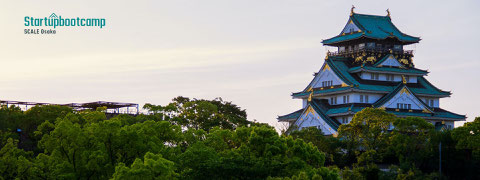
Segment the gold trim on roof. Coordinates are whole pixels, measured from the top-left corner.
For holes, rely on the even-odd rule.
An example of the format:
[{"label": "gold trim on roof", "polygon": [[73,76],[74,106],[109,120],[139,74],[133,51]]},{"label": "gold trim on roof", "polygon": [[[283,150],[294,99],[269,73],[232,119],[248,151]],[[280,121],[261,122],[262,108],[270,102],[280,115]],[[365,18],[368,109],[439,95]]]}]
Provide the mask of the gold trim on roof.
[{"label": "gold trim on roof", "polygon": [[311,102],[313,94],[313,92],[314,92],[312,88],[311,88],[306,92],[310,92],[308,99],[308,102]]},{"label": "gold trim on roof", "polygon": [[309,106],[306,111],[306,115],[310,114],[311,113],[313,115],[315,115],[313,108],[310,106]]},{"label": "gold trim on roof", "polygon": [[373,64],[376,60],[376,57],[372,56],[371,56],[369,57],[368,57],[366,61],[368,62],[372,62]]},{"label": "gold trim on roof", "polygon": [[410,92],[405,88],[403,88],[400,92],[400,94],[404,94],[403,93],[410,95]]},{"label": "gold trim on roof", "polygon": [[309,92],[313,90],[313,88],[312,87],[308,87],[310,88],[306,91]]},{"label": "gold trim on roof", "polygon": [[422,112],[425,113],[433,113],[431,111],[426,109],[427,108],[423,108]]},{"label": "gold trim on roof", "polygon": [[331,70],[331,69],[328,64],[326,64],[323,70],[323,71],[327,70]]},{"label": "gold trim on roof", "polygon": [[409,64],[408,60],[403,58],[399,60],[399,62],[404,64],[407,65]]}]

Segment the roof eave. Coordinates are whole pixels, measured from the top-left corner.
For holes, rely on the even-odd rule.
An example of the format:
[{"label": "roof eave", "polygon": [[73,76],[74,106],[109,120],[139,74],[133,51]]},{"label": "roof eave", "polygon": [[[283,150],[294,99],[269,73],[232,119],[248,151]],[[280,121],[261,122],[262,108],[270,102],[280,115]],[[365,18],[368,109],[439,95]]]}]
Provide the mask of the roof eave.
[{"label": "roof eave", "polygon": [[400,72],[386,71],[380,71],[367,69],[363,68],[358,68],[360,69],[350,70],[349,71],[350,73],[354,73],[363,72],[361,71],[365,72],[382,73],[388,72],[392,74],[403,75],[410,75],[414,76],[423,75],[427,75],[428,73],[429,72],[421,73],[404,73]]}]

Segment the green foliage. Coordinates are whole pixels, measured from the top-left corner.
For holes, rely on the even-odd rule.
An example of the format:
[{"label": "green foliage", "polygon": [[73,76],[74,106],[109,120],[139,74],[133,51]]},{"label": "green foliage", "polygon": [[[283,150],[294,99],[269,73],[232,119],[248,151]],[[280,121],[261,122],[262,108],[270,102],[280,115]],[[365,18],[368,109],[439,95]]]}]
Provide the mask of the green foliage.
[{"label": "green foliage", "polygon": [[308,128],[304,128],[298,131],[294,131],[289,135],[296,139],[301,139],[314,145],[322,152],[326,153],[326,158],[325,165],[329,165],[345,166],[345,161],[342,155],[341,147],[342,145],[339,139],[331,136],[324,136],[322,131],[315,127],[310,127]]},{"label": "green foliage", "polygon": [[429,156],[431,152],[427,150],[432,133],[434,133],[434,126],[430,123],[421,118],[415,117],[409,117],[407,118],[397,118],[394,123],[394,128],[391,134],[389,146],[390,153],[394,154],[398,159],[404,170],[414,167],[419,167],[423,162],[428,161]]},{"label": "green foliage", "polygon": [[338,169],[336,168],[331,168],[321,167],[323,168],[312,169],[307,171],[303,171],[297,174],[290,177],[268,177],[267,180],[338,180],[341,178],[338,174]]},{"label": "green foliage", "polygon": [[165,106],[145,104],[144,108],[150,112],[156,119],[166,120],[186,128],[201,129],[208,131],[214,127],[220,127],[223,129],[235,129],[236,127],[249,125],[250,123],[247,119],[247,115],[245,110],[241,110],[237,105],[224,101],[220,97],[213,100],[193,99],[180,96],[175,98],[174,98],[172,102]]},{"label": "green foliage", "polygon": [[2,105],[0,108],[0,130],[5,131],[16,131],[17,128],[21,128],[23,125],[21,124],[27,121],[23,120],[24,119],[25,119],[24,114],[19,107]]},{"label": "green foliage", "polygon": [[453,138],[458,142],[457,144],[457,148],[463,149],[467,149],[472,150],[474,157],[480,159],[480,117],[478,117],[472,122],[468,122],[466,123],[461,127],[456,128],[453,132]]},{"label": "green foliage", "polygon": [[180,165],[183,169],[181,175],[182,179],[227,179],[233,177],[241,179],[263,179],[270,176],[275,177],[291,176],[297,174],[302,170],[317,168],[322,167],[324,162],[324,154],[320,152],[313,144],[307,144],[303,140],[280,136],[272,127],[266,126],[253,126],[251,127],[239,127],[234,131],[217,128],[212,129],[203,142],[199,141],[188,148],[180,157]]},{"label": "green foliage", "polygon": [[0,173],[1,177],[5,179],[26,178],[26,175],[32,164],[28,159],[33,153],[28,153],[21,149],[17,149],[17,143],[14,139],[9,138],[4,146],[0,151]]},{"label": "green foliage", "polygon": [[[220,99],[210,101],[178,97],[166,106],[144,105],[151,114],[135,116],[119,115],[107,120],[104,107],[93,111],[74,112],[69,108],[58,106],[37,106],[23,113],[19,108],[2,106],[0,110],[0,179],[257,179],[446,179],[480,179],[476,170],[480,168],[480,118],[463,126],[450,131],[435,131],[433,125],[420,118],[398,118],[380,109],[366,108],[355,115],[351,123],[339,126],[339,138],[324,135],[319,129],[313,127],[291,132],[287,135],[280,136],[274,128],[265,124],[246,121],[246,112],[235,105]],[[438,173],[439,143],[442,143],[442,174]],[[17,132],[17,127],[23,131]]]},{"label": "green foliage", "polygon": [[170,161],[165,159],[160,155],[158,155],[148,152],[144,157],[143,161],[137,158],[131,166],[132,167],[127,167],[124,163],[120,163],[116,166],[115,171],[112,179],[130,180],[143,179],[177,179],[178,174],[174,170],[174,163]]},{"label": "green foliage", "polygon": [[338,130],[340,137],[344,137],[352,140],[356,144],[360,145],[367,150],[374,150],[379,151],[383,150],[386,146],[389,133],[386,133],[390,128],[391,123],[393,123],[396,117],[392,114],[388,113],[384,110],[380,109],[366,108],[361,111],[355,114],[353,118],[349,124],[341,125]]}]

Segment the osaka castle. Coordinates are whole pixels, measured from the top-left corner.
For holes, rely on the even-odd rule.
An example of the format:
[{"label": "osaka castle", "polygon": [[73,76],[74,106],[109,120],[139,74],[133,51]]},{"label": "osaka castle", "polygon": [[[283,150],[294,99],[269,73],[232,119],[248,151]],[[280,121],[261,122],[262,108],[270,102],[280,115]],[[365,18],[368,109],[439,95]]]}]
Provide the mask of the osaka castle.
[{"label": "osaka castle", "polygon": [[399,117],[420,117],[433,124],[437,128],[445,129],[454,128],[454,121],[464,121],[466,116],[450,112],[440,107],[440,99],[451,96],[450,91],[444,91],[431,84],[426,78],[428,71],[418,68],[414,64],[413,54],[412,50],[405,50],[404,46],[417,43],[422,39],[403,33],[393,24],[388,9],[386,16],[359,14],[355,13],[352,8],[350,16],[343,30],[336,36],[322,41],[323,45],[335,48],[337,52],[327,52],[323,65],[318,72],[314,73],[314,78],[303,90],[292,94],[293,99],[303,99],[303,107],[295,112],[278,117],[278,122],[288,122],[290,127],[298,130],[309,127],[320,128],[325,135],[336,135],[340,125],[349,123],[356,113],[367,107],[380,108]]}]

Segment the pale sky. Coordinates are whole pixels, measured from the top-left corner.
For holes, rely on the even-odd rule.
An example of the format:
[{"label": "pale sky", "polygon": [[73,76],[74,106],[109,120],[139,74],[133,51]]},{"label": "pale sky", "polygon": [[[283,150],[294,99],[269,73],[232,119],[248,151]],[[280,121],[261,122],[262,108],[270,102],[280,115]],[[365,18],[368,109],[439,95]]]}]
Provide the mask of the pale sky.
[{"label": "pale sky", "polygon": [[[356,13],[384,15],[389,7],[393,22],[404,33],[422,38],[416,49],[414,60],[416,67],[430,71],[427,79],[439,88],[453,93],[452,97],[441,99],[440,107],[461,114],[466,114],[469,122],[479,115],[480,63],[478,56],[480,37],[479,13],[480,1],[363,1],[342,0],[336,1],[304,0],[228,0],[112,1],[102,1],[88,0],[69,2],[63,0],[53,1],[2,1],[0,8],[0,59],[2,66],[0,73],[0,99],[57,103],[102,101],[166,104],[179,95],[190,97],[211,99],[221,97],[247,110],[248,118],[278,126],[276,117],[301,109],[301,100],[291,99],[291,93],[303,90],[313,78],[312,74],[320,69],[325,57],[325,48],[320,41],[338,35],[347,21],[352,4],[356,6]],[[47,17],[52,13],[66,17],[106,17],[106,27],[101,29],[93,27],[57,27],[55,35],[24,35],[24,16]]]}]

